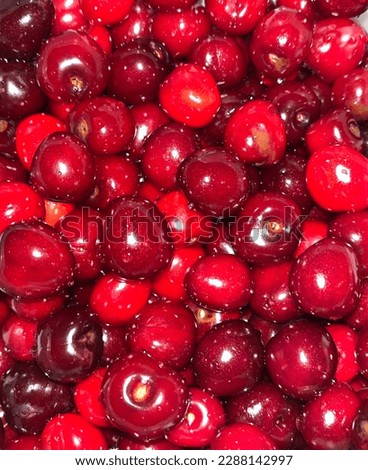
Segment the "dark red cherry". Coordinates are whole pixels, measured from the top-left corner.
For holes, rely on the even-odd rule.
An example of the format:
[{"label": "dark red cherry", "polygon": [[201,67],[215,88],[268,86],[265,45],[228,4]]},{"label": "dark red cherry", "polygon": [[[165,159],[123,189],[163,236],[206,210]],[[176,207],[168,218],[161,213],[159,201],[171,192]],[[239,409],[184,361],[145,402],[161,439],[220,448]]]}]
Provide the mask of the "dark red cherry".
[{"label": "dark red cherry", "polygon": [[32,163],[30,181],[33,187],[42,195],[47,198],[59,200],[65,202],[80,202],[91,194],[94,187],[95,179],[95,170],[93,157],[82,142],[76,137],[69,133],[55,132],[44,140],[37,150]]},{"label": "dark red cherry", "polygon": [[294,263],[290,276],[290,289],[299,307],[305,312],[324,319],[337,320],[351,313],[354,309],[360,295],[361,284],[359,277],[359,264],[354,251],[351,246],[340,240],[326,238],[314,244],[301,254]]},{"label": "dark red cherry", "polygon": [[354,423],[353,428],[352,441],[353,439],[354,448],[358,450],[368,450],[368,432],[367,428],[368,424],[368,406],[367,401],[363,402],[363,403],[358,415]]},{"label": "dark red cherry", "polygon": [[123,20],[117,24],[112,25],[110,29],[112,39],[115,50],[116,49],[129,42],[139,39],[149,39],[150,35],[150,28],[153,11],[151,7],[143,0],[136,0],[128,16]]},{"label": "dark red cherry", "polygon": [[352,313],[345,317],[344,320],[347,324],[351,326],[357,330],[361,330],[367,326],[368,326],[368,281],[365,279],[362,283],[360,297],[355,308]]},{"label": "dark red cherry", "polygon": [[276,0],[277,7],[284,7],[296,10],[303,14],[308,20],[315,20],[317,16],[314,5],[314,0]]},{"label": "dark red cherry", "polygon": [[109,97],[97,97],[89,100],[85,100],[75,106],[70,113],[68,118],[70,131],[84,142],[93,154],[112,154],[121,152],[126,149],[133,137],[134,133],[134,123],[129,111],[123,102]]},{"label": "dark red cherry", "polygon": [[[16,121],[1,116],[0,121],[0,149],[1,161],[3,158],[3,156],[8,155],[9,158],[16,157],[15,134],[18,122],[14,122]],[[19,165],[17,166],[23,167],[18,161]],[[1,167],[3,166],[1,163]]]},{"label": "dark red cherry", "polygon": [[27,363],[17,362],[4,377],[3,380],[1,393],[2,397],[2,405],[5,415],[6,420],[14,429],[20,433],[29,435],[36,434],[40,434],[50,418],[57,414],[71,409],[73,405],[71,388],[67,385],[58,383],[51,380],[44,375],[34,362]]},{"label": "dark red cherry", "polygon": [[43,40],[49,36],[53,19],[54,11],[54,6],[52,0],[23,0],[19,1],[9,0],[4,0],[0,8],[0,28],[2,32],[0,43],[0,57],[8,59],[26,60],[28,61],[34,58],[41,47]]},{"label": "dark red cherry", "polygon": [[158,363],[150,357],[141,353],[137,353],[123,357],[110,366],[107,371],[102,388],[102,398],[105,405],[108,417],[112,424],[119,429],[139,438],[148,440],[161,437],[180,421],[184,415],[187,406],[188,396],[188,390],[180,374],[170,368]]},{"label": "dark red cherry", "polygon": [[36,360],[38,365],[48,377],[54,380],[65,383],[76,382],[88,376],[95,368],[102,354],[103,347],[101,326],[96,317],[91,315],[86,309],[75,307],[68,307],[57,311],[39,325],[37,336],[37,345]]},{"label": "dark red cherry", "polygon": [[299,410],[297,404],[291,400],[287,399],[277,387],[271,383],[260,383],[253,389],[231,398],[229,400],[226,407],[226,413],[228,421],[232,423],[247,423],[256,425],[272,438],[280,448],[290,448],[293,444],[297,430],[296,423]]},{"label": "dark red cherry", "polygon": [[337,350],[332,338],[323,326],[309,320],[303,319],[286,324],[268,343],[266,349],[266,364],[268,373],[273,382],[280,387],[283,392],[295,398],[307,400],[311,399],[330,384],[335,373],[337,365]]},{"label": "dark red cherry", "polygon": [[368,378],[368,328],[366,327],[360,332],[357,347],[357,362],[360,369],[361,374],[366,378]]},{"label": "dark red cherry", "polygon": [[103,353],[100,361],[102,366],[106,366],[111,364],[117,360],[121,356],[126,355],[128,351],[126,339],[126,328],[123,326],[118,326],[102,324]]},{"label": "dark red cherry", "polygon": [[1,381],[3,377],[6,372],[13,366],[15,361],[14,360],[9,353],[6,348],[4,341],[0,335],[0,379]]},{"label": "dark red cherry", "polygon": [[79,0],[52,0],[55,8],[55,12],[54,19],[52,26],[52,36],[57,36],[68,30],[80,30],[87,26],[87,21],[84,17],[81,9]]},{"label": "dark red cherry", "polygon": [[253,388],[261,378],[263,370],[263,347],[258,334],[252,327],[242,320],[228,320],[214,326],[206,333],[198,344],[194,355],[193,364],[199,386],[217,396],[229,396],[234,395],[244,390]]},{"label": "dark red cherry", "polygon": [[249,319],[249,324],[253,327],[259,332],[261,340],[263,345],[266,346],[270,339],[275,336],[278,331],[282,328],[283,324],[271,322],[253,313]]},{"label": "dark red cherry", "polygon": [[85,418],[76,413],[63,413],[53,417],[46,425],[41,434],[42,446],[43,450],[107,450],[108,448],[106,440],[102,431],[88,422]]},{"label": "dark red cherry", "polygon": [[139,352],[145,352],[157,361],[162,363],[175,369],[182,369],[188,364],[193,354],[194,350],[196,335],[196,324],[195,319],[191,311],[179,303],[167,303],[159,300],[144,307],[132,321],[128,333],[127,338],[129,350],[134,353]]},{"label": "dark red cherry", "polygon": [[366,10],[367,4],[366,0],[345,0],[343,3],[338,0],[315,0],[316,7],[324,16],[328,17],[332,16],[345,17],[350,17],[357,16],[362,13]]},{"label": "dark red cherry", "polygon": [[266,265],[283,260],[291,255],[298,245],[299,231],[299,226],[302,220],[300,216],[300,210],[294,200],[275,192],[258,192],[248,199],[230,227],[230,232],[231,242],[237,255],[244,260],[257,266]]},{"label": "dark red cherry", "polygon": [[36,71],[33,65],[22,62],[10,62],[0,61],[0,81],[1,85],[0,92],[0,116],[6,119],[15,120],[36,112],[42,109],[45,104],[45,96],[38,85],[36,78]]},{"label": "dark red cherry", "polygon": [[358,333],[348,326],[344,324],[335,323],[325,327],[332,337],[338,352],[338,362],[335,377],[336,381],[349,383],[359,374],[359,367],[357,363],[357,353]]},{"label": "dark red cherry", "polygon": [[[324,80],[317,76],[313,75],[310,75],[302,80],[302,83],[306,85],[315,93],[318,98],[320,102],[320,109],[321,115],[329,111],[331,107],[331,89],[330,85],[325,82]],[[301,0],[299,1],[305,1]]]},{"label": "dark red cherry", "polygon": [[276,444],[269,435],[265,433],[262,429],[255,425],[248,423],[232,423],[221,428],[211,443],[211,449],[214,450],[271,450],[276,450]]},{"label": "dark red cherry", "polygon": [[222,31],[238,35],[244,35],[251,32],[264,14],[268,5],[267,0],[243,0],[235,2],[231,0],[207,0],[205,5],[207,13],[215,26]]},{"label": "dark red cherry", "polygon": [[[11,182],[26,182],[26,174],[24,169],[19,160],[11,157],[11,156],[4,153],[0,153],[0,183]],[[1,131],[0,133],[0,142],[1,140]],[[1,120],[0,122],[0,128],[1,126]],[[1,148],[1,142],[0,145]]]},{"label": "dark red cherry", "polygon": [[16,297],[11,298],[10,303],[11,309],[15,312],[17,316],[24,319],[38,322],[43,320],[50,316],[53,312],[62,307],[66,299],[65,294],[56,294],[45,298],[27,299]]},{"label": "dark red cherry", "polygon": [[166,49],[161,43],[150,40],[139,40],[122,45],[116,50],[111,57],[111,76],[109,84],[109,92],[117,98],[130,105],[154,100],[157,96],[159,90],[159,86],[171,69],[171,63],[169,55]]},{"label": "dark red cherry", "polygon": [[299,423],[299,428],[305,441],[312,449],[333,450],[337,450],[350,449],[352,442],[352,435],[354,423],[358,415],[361,402],[356,392],[353,391],[349,385],[343,383],[333,385],[326,390],[318,397],[306,404]]},{"label": "dark red cherry", "polygon": [[255,67],[259,72],[275,79],[288,77],[294,73],[307,57],[312,39],[312,29],[303,15],[294,10],[286,8],[277,8],[272,10],[259,21],[252,35],[250,43],[250,57]]},{"label": "dark red cherry", "polygon": [[13,358],[18,361],[31,361],[34,359],[35,351],[36,337],[37,323],[23,318],[19,318],[18,315],[10,314],[3,323],[1,332],[5,345],[6,349]]},{"label": "dark red cherry", "polygon": [[236,256],[225,254],[217,254],[219,255],[206,256],[198,260],[190,269],[186,275],[185,280],[185,287],[189,296],[193,301],[206,308],[217,310],[230,310],[243,307],[248,303],[252,290],[252,280],[249,266]]},{"label": "dark red cherry", "polygon": [[172,190],[176,188],[176,177],[179,166],[182,161],[196,150],[197,146],[197,137],[195,132],[190,127],[177,123],[171,123],[160,127],[146,139],[142,157],[142,168],[146,177],[158,187],[167,190]]},{"label": "dark red cherry", "polygon": [[48,97],[57,101],[78,101],[98,95],[104,90],[108,82],[109,77],[108,58],[101,48],[88,34],[72,30],[68,30],[58,36],[52,37],[41,50],[37,66],[37,77],[41,88]]},{"label": "dark red cherry", "polygon": [[148,441],[141,440],[125,434],[119,439],[118,448],[121,450],[137,451],[148,450],[156,451],[163,450],[177,450],[182,448],[175,445],[170,442],[165,438],[160,438]]},{"label": "dark red cherry", "polygon": [[225,423],[225,413],[222,405],[218,398],[214,397],[209,393],[197,388],[189,388],[190,396],[190,401],[186,413],[183,418],[168,434],[167,438],[172,443],[185,448],[201,448],[209,445],[215,436],[217,432]]},{"label": "dark red cherry", "polygon": [[219,147],[213,147],[205,149],[201,149],[193,153],[182,162],[178,170],[177,179],[179,183],[190,202],[194,204],[197,208],[206,214],[213,215],[219,217],[236,212],[246,199],[248,195],[250,187],[250,179],[246,167],[231,153]]},{"label": "dark red cherry", "polygon": [[150,277],[162,269],[169,263],[172,253],[172,246],[168,241],[166,225],[161,214],[154,205],[140,198],[116,198],[108,207],[105,212],[105,229],[103,247],[103,258],[105,266],[120,275],[127,278],[139,278]]},{"label": "dark red cherry", "polygon": [[0,239],[0,289],[10,295],[31,298],[37,298],[54,294],[66,288],[73,280],[74,258],[68,245],[52,227],[40,222],[13,224],[4,231]]},{"label": "dark red cherry", "polygon": [[357,121],[363,121],[368,119],[368,102],[367,98],[368,82],[368,70],[364,68],[357,68],[349,73],[339,77],[335,81],[332,88],[332,96],[333,104],[338,108],[344,108],[348,110]]}]

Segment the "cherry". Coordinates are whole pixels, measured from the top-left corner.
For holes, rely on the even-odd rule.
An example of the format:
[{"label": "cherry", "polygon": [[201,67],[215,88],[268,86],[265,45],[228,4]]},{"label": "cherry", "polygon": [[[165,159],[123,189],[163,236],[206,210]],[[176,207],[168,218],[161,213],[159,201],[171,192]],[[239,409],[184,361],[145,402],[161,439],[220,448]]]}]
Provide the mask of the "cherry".
[{"label": "cherry", "polygon": [[30,170],[34,156],[40,144],[49,136],[53,133],[66,131],[66,127],[64,123],[58,119],[50,115],[43,113],[29,115],[19,123],[16,130],[15,141],[17,153],[22,163],[27,170]]},{"label": "cherry", "polygon": [[211,236],[206,240],[206,244],[205,246],[207,254],[211,255],[220,254],[227,254],[234,255],[235,252],[231,243],[231,237],[229,233],[229,229],[228,225],[221,221],[211,225]]},{"label": "cherry", "polygon": [[246,199],[249,191],[250,179],[245,166],[232,154],[219,147],[199,150],[193,153],[182,161],[178,170],[177,179],[190,202],[194,204],[197,208],[206,214],[213,215],[220,217],[228,213],[235,213]]},{"label": "cherry", "polygon": [[149,280],[130,280],[124,279],[115,274],[105,274],[94,283],[91,294],[90,301],[91,308],[98,316],[102,322],[111,325],[123,325],[136,316],[146,304],[150,297],[151,291],[151,284]]},{"label": "cherry", "polygon": [[180,447],[175,445],[170,442],[165,438],[160,438],[148,441],[144,441],[133,437],[128,435],[124,435],[119,439],[118,448],[121,450],[137,451],[144,450],[151,450],[155,451],[162,450],[176,450],[181,449]]},{"label": "cherry", "polygon": [[15,430],[23,434],[31,435],[40,434],[49,420],[54,416],[60,413],[67,411],[72,408],[73,404],[72,397],[72,391],[68,385],[55,382],[46,377],[40,370],[34,362],[25,363],[17,362],[8,372],[4,377],[2,383],[2,404],[6,420]]},{"label": "cherry", "polygon": [[114,47],[116,49],[129,42],[139,39],[150,39],[150,32],[151,20],[153,13],[153,11],[147,3],[142,0],[136,0],[134,3],[127,17],[117,24],[112,25],[110,31]]},{"label": "cherry", "polygon": [[176,11],[166,12],[158,11],[152,16],[151,32],[153,39],[164,44],[172,57],[177,58],[187,57],[193,49],[196,42],[203,36],[208,34],[211,28],[211,23],[206,15],[203,7],[194,7],[190,9],[181,9]]},{"label": "cherry", "polygon": [[106,372],[106,368],[98,368],[86,378],[77,384],[74,391],[74,402],[80,415],[93,425],[100,427],[109,427],[110,425],[106,417],[106,411],[100,399],[100,393],[104,376]]},{"label": "cherry", "polygon": [[243,393],[229,399],[226,408],[226,413],[228,420],[232,423],[245,423],[254,424],[271,437],[280,448],[290,448],[293,444],[297,431],[296,422],[298,414],[298,407],[296,403],[286,398],[278,388],[271,383],[265,383],[261,382],[252,390]]},{"label": "cherry", "polygon": [[111,54],[112,50],[112,40],[111,35],[109,29],[105,26],[98,24],[90,24],[86,30],[87,34],[99,44],[102,49],[107,55]]},{"label": "cherry", "polygon": [[31,361],[34,359],[36,338],[37,323],[35,322],[20,318],[15,315],[9,315],[2,326],[2,336],[6,349],[13,358],[18,361]]},{"label": "cherry", "polygon": [[3,183],[0,183],[0,233],[4,231],[9,225],[15,222],[30,221],[38,218],[43,219],[45,215],[45,207],[42,197],[26,184],[21,182],[7,182]]},{"label": "cherry", "polygon": [[159,100],[162,107],[169,117],[179,122],[195,128],[206,126],[212,121],[220,107],[221,99],[217,85],[211,73],[194,64],[179,64],[166,78],[161,84],[159,94]]},{"label": "cherry", "polygon": [[357,347],[357,362],[360,369],[360,373],[366,378],[368,378],[368,340],[367,342],[368,336],[368,328],[366,327],[360,332]]},{"label": "cherry", "polygon": [[364,450],[368,450],[368,435],[367,431],[368,415],[367,402],[363,402],[363,405],[354,423],[353,429],[353,433],[352,438],[355,449]]},{"label": "cherry", "polygon": [[8,62],[0,61],[0,81],[1,85],[0,92],[0,117],[8,119],[18,119],[40,111],[45,104],[46,98],[37,83],[36,76],[36,70],[33,65],[20,62]]},{"label": "cherry", "polygon": [[80,4],[84,17],[91,22],[110,25],[111,24],[117,23],[125,18],[129,13],[133,5],[134,0],[117,0],[111,5],[109,1],[105,0],[80,0]]},{"label": "cherry", "polygon": [[141,352],[145,352],[155,360],[175,369],[181,369],[187,366],[193,354],[196,335],[196,323],[192,312],[178,303],[166,303],[159,300],[149,305],[145,306],[132,321],[129,329],[127,338],[129,350],[134,353]]},{"label": "cherry", "polygon": [[276,8],[263,17],[258,23],[252,35],[250,43],[250,57],[256,69],[263,74],[272,78],[276,79],[288,77],[296,71],[306,58],[309,52],[312,36],[312,29],[303,15],[294,10],[283,8]]},{"label": "cherry", "polygon": [[318,16],[317,12],[315,11],[314,0],[276,0],[277,7],[284,7],[296,10],[303,14],[307,19],[311,21],[315,20]]},{"label": "cherry", "polygon": [[183,380],[177,372],[170,368],[159,364],[153,359],[141,353],[136,353],[120,358],[108,368],[102,387],[102,398],[107,411],[107,415],[112,424],[119,429],[139,438],[148,440],[160,437],[180,421],[186,411],[188,396],[188,390]]},{"label": "cherry", "polygon": [[228,0],[207,0],[205,6],[208,15],[210,19],[217,28],[228,33],[240,35],[244,35],[252,31],[265,12],[268,4],[266,0],[243,0],[235,2]]},{"label": "cherry", "polygon": [[6,154],[0,153],[0,183],[11,182],[26,182],[26,174],[24,169],[19,160],[11,157]]},{"label": "cherry", "polygon": [[53,20],[54,10],[54,6],[52,0],[22,0],[15,2],[12,0],[4,0],[0,8],[0,28],[2,32],[0,43],[0,56],[3,58],[29,61],[35,57],[42,45],[43,40],[47,39],[50,33]]},{"label": "cherry", "polygon": [[344,320],[346,323],[357,330],[361,330],[366,326],[368,326],[368,283],[365,279],[362,284],[361,292],[360,297],[356,306],[352,313],[345,317]]},{"label": "cherry", "polygon": [[194,354],[193,365],[197,378],[197,382],[200,387],[217,396],[229,396],[234,395],[244,390],[253,388],[260,380],[263,372],[263,348],[256,330],[242,320],[228,320],[212,327],[201,339]]},{"label": "cherry", "polygon": [[334,450],[349,449],[352,442],[352,432],[354,422],[358,416],[359,409],[361,403],[357,394],[345,383],[332,385],[319,396],[305,405],[299,426],[303,438],[312,449],[326,449]]},{"label": "cherry", "polygon": [[127,198],[114,199],[106,210],[104,215],[105,227],[104,240],[102,248],[104,265],[109,269],[126,278],[143,278],[152,276],[169,264],[172,253],[172,246],[168,241],[166,225],[160,212],[155,206],[147,201],[136,198]]},{"label": "cherry", "polygon": [[328,17],[332,16],[345,17],[350,17],[357,16],[362,13],[363,13],[366,8],[366,0],[349,0],[342,3],[336,0],[316,0],[316,6],[323,15]]},{"label": "cherry", "polygon": [[274,337],[278,331],[282,328],[283,324],[271,322],[253,313],[248,320],[250,325],[256,329],[259,333],[263,345],[266,346],[270,339]]},{"label": "cherry", "polygon": [[48,199],[44,199],[45,209],[45,222],[49,225],[55,227],[56,223],[62,218],[71,212],[75,207],[75,205],[70,203],[55,201]]},{"label": "cherry", "polygon": [[[350,19],[340,18],[327,18],[316,23],[313,30],[312,43],[306,61],[310,68],[328,82],[332,82],[340,76],[355,69],[363,57],[367,39],[366,34],[362,27]],[[344,55],[341,54],[341,50],[344,50]]]},{"label": "cherry", "polygon": [[13,439],[9,440],[6,445],[6,450],[43,450],[42,447],[41,440],[40,436],[23,436]]},{"label": "cherry", "polygon": [[331,337],[324,327],[310,320],[303,319],[287,323],[268,343],[266,349],[266,364],[268,373],[272,381],[281,388],[283,392],[297,399],[309,400],[326,388],[331,382],[336,370],[338,357],[336,347]]},{"label": "cherry", "polygon": [[284,155],[286,144],[286,133],[284,124],[276,109],[270,102],[258,99],[247,103],[238,108],[229,118],[225,130],[225,147],[229,150],[233,151],[243,162],[260,165],[277,163]]},{"label": "cherry", "polygon": [[276,450],[276,445],[270,436],[257,426],[247,423],[232,423],[221,428],[211,443],[211,450]]},{"label": "cherry", "polygon": [[197,138],[196,134],[190,127],[177,123],[171,123],[160,127],[147,138],[144,147],[142,157],[142,168],[145,175],[151,181],[160,188],[167,190],[172,190],[176,188],[176,177],[179,166],[182,161],[196,150],[197,146]]},{"label": "cherry", "polygon": [[[340,146],[328,146],[316,151],[311,157],[308,162],[306,176],[307,187],[316,203],[326,210],[339,212],[350,211],[358,211],[368,208],[368,200],[366,196],[368,193],[367,160],[362,154],[349,146],[342,145]],[[344,198],[339,197],[344,193]]]},{"label": "cherry", "polygon": [[342,324],[333,324],[326,326],[326,329],[332,337],[333,340],[337,348],[338,354],[338,362],[335,376],[336,382],[350,382],[359,374],[359,368],[357,362],[356,354],[358,339],[358,334],[351,328]]},{"label": "cherry", "polygon": [[101,326],[94,315],[93,317],[86,309],[76,307],[69,307],[58,310],[43,322],[39,326],[37,334],[37,345],[36,360],[38,365],[47,376],[53,380],[65,383],[77,382],[86,377],[94,370],[102,354],[103,343]]},{"label": "cherry", "polygon": [[57,294],[45,298],[27,299],[16,297],[12,297],[9,302],[11,309],[15,312],[18,317],[28,320],[39,322],[47,318],[55,311],[63,306],[66,299],[65,294]]},{"label": "cherry", "polygon": [[201,448],[209,445],[214,438],[217,432],[225,423],[225,413],[221,402],[210,394],[198,388],[189,388],[190,396],[190,401],[185,415],[179,424],[169,431],[167,438],[172,443],[185,448]]},{"label": "cherry", "polygon": [[102,366],[106,366],[111,364],[117,360],[121,356],[126,355],[128,351],[126,339],[126,328],[122,326],[114,326],[103,324],[102,325],[103,353],[100,361]]},{"label": "cherry", "polygon": [[294,257],[298,257],[311,246],[321,240],[325,239],[328,235],[329,227],[327,223],[321,220],[311,218],[307,218],[302,224],[300,228],[302,235],[298,246],[294,253]]},{"label": "cherry", "polygon": [[349,73],[339,77],[335,81],[332,88],[332,99],[335,106],[339,108],[344,108],[348,109],[356,121],[363,121],[368,119],[368,102],[366,96],[366,92],[368,85],[368,71],[363,68],[357,68]]},{"label": "cherry", "polygon": [[248,303],[252,289],[252,282],[250,270],[246,263],[237,257],[232,255],[222,254],[206,256],[198,260],[190,269],[185,277],[185,287],[187,292],[191,299],[203,307],[215,310],[229,310],[243,307]]},{"label": "cherry", "polygon": [[107,450],[108,448],[106,440],[102,431],[88,422],[85,418],[76,413],[62,413],[52,418],[45,426],[41,434],[42,446],[44,450]]},{"label": "cherry", "polygon": [[159,86],[171,69],[171,61],[167,50],[161,43],[150,40],[136,40],[123,45],[114,52],[111,57],[111,76],[109,84],[109,93],[129,105],[149,101],[153,101],[157,96],[159,90]]},{"label": "cherry", "polygon": [[9,158],[16,156],[15,139],[15,135],[17,122],[7,118],[0,117],[0,151],[2,156],[7,154]]},{"label": "cherry", "polygon": [[54,294],[61,291],[73,282],[74,258],[68,246],[53,228],[41,222],[30,222],[28,223],[16,223],[7,228],[3,233],[0,240],[0,258],[2,262],[0,272],[0,289],[10,295],[31,298],[37,298]]},{"label": "cherry", "polygon": [[79,0],[52,0],[55,10],[54,20],[52,26],[52,36],[57,36],[63,33],[68,30],[80,30],[87,26],[87,22],[82,13]]},{"label": "cherry", "polygon": [[0,380],[2,380],[4,376],[5,373],[13,366],[15,362],[14,360],[9,353],[6,348],[4,341],[0,335]]},{"label": "cherry", "polygon": [[188,8],[197,2],[194,0],[145,0],[149,5],[158,10],[170,11],[182,8],[184,9]]},{"label": "cherry", "polygon": [[302,83],[306,85],[315,93],[318,98],[320,102],[320,110],[321,114],[324,114],[330,110],[331,106],[331,95],[332,91],[330,86],[322,79],[314,75],[310,75],[303,79]]},{"label": "cherry", "polygon": [[104,90],[108,82],[109,77],[108,60],[106,55],[100,47],[88,34],[72,30],[68,30],[60,35],[50,38],[40,53],[37,65],[37,78],[41,88],[46,94],[50,98],[57,101],[78,101],[98,95]]}]

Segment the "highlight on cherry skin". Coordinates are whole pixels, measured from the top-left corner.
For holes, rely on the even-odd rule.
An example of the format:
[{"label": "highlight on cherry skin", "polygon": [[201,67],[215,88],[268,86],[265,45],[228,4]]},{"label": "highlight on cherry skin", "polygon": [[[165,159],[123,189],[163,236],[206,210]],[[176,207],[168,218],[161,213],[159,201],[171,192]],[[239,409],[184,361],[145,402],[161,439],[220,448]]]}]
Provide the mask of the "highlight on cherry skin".
[{"label": "highlight on cherry skin", "polygon": [[368,95],[367,0],[56,0],[1,0],[0,15],[0,449],[69,450],[294,450],[368,450]]}]

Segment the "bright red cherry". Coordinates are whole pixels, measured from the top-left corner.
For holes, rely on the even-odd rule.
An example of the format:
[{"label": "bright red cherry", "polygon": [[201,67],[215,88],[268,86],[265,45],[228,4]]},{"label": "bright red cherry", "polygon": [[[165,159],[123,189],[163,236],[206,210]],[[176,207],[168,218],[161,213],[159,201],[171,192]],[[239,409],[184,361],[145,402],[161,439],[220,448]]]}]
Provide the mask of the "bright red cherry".
[{"label": "bright red cherry", "polygon": [[149,39],[150,35],[150,28],[153,11],[151,7],[143,0],[136,0],[126,19],[123,20],[117,24],[115,24],[111,27],[110,31],[113,43],[115,49],[129,42],[134,41],[137,39]]},{"label": "bright red cherry", "polygon": [[194,128],[206,126],[212,121],[220,107],[221,103],[221,97],[216,83],[211,73],[194,64],[180,64],[169,74],[161,85],[159,93],[159,100],[162,107],[166,112],[170,118]]},{"label": "bright red cherry", "polygon": [[364,68],[358,68],[338,78],[335,81],[332,88],[332,99],[336,108],[345,108],[349,110],[356,121],[363,121],[368,119],[368,101],[367,97],[368,83],[368,70]]},{"label": "bright red cherry", "polygon": [[211,450],[268,450],[268,451],[277,449],[276,445],[272,438],[257,426],[249,423],[232,423],[221,428],[211,443]]},{"label": "bright red cherry", "polygon": [[80,30],[87,26],[87,21],[83,14],[81,9],[79,0],[52,0],[55,8],[55,13],[54,20],[52,26],[52,35],[55,36],[59,35],[68,30]]},{"label": "bright red cherry", "polygon": [[329,227],[327,223],[321,220],[309,218],[307,218],[302,224],[300,228],[302,235],[297,248],[294,253],[294,257],[298,257],[306,250],[311,246],[321,240],[328,237]]},{"label": "bright red cherry", "polygon": [[120,22],[122,20],[129,14],[133,6],[134,0],[116,0],[112,3],[108,0],[80,0],[80,5],[84,16],[89,22],[98,23],[109,25]]},{"label": "bright red cherry", "polygon": [[62,307],[66,299],[65,294],[56,294],[45,298],[27,299],[16,297],[11,298],[10,303],[11,309],[21,318],[28,320],[39,322],[44,320],[50,316],[55,311]]},{"label": "bright red cherry", "polygon": [[364,210],[368,207],[368,161],[361,153],[350,147],[344,146],[329,146],[316,151],[310,158],[307,165],[306,181],[308,189],[316,203],[326,210],[339,212]]},{"label": "bright red cherry", "polygon": [[2,337],[4,341],[6,349],[13,358],[18,361],[32,361],[35,356],[36,334],[37,328],[37,324],[36,322],[20,318],[16,315],[9,315],[2,326]]}]

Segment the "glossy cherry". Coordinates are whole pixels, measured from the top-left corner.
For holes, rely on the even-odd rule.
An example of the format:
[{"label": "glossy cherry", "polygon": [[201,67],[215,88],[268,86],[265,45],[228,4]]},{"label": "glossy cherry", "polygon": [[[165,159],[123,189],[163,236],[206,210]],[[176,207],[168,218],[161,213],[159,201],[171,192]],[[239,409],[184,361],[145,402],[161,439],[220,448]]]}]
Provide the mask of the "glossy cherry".
[{"label": "glossy cherry", "polygon": [[101,365],[106,366],[111,364],[117,360],[120,356],[124,356],[128,353],[128,349],[126,339],[126,326],[115,326],[103,324],[102,325],[103,352],[101,358]]},{"label": "glossy cherry", "polygon": [[310,320],[303,319],[287,323],[268,343],[266,349],[266,365],[268,373],[273,382],[280,387],[283,392],[295,398],[307,400],[311,399],[329,385],[336,371],[338,357],[336,347],[331,337],[324,327]]},{"label": "glossy cherry", "polygon": [[359,331],[368,326],[368,283],[366,279],[362,283],[360,297],[357,303],[356,307],[351,314],[344,318],[344,321],[349,325],[355,329]]},{"label": "glossy cherry", "polygon": [[211,443],[211,450],[218,450],[276,450],[276,444],[269,435],[265,433],[262,429],[255,425],[248,423],[232,423],[221,428]]},{"label": "glossy cherry", "polygon": [[111,4],[105,0],[80,0],[80,4],[84,17],[91,22],[109,25],[120,22],[122,20],[127,17],[133,5],[134,0],[118,0]]},{"label": "glossy cherry", "polygon": [[4,322],[2,326],[2,336],[6,349],[13,358],[18,361],[33,361],[35,354],[37,323],[26,319],[20,318],[16,315],[9,315]]},{"label": "glossy cherry", "polygon": [[170,442],[165,438],[160,438],[148,441],[141,440],[125,434],[120,439],[118,445],[118,449],[123,450],[135,451],[150,450],[156,451],[163,450],[177,450],[182,448],[175,445]]},{"label": "glossy cherry", "polygon": [[359,374],[359,367],[357,363],[357,353],[358,333],[348,326],[341,324],[332,324],[326,326],[326,329],[332,337],[337,349],[338,355],[338,361],[335,376],[336,381],[349,383]]},{"label": "glossy cherry", "polygon": [[367,5],[365,0],[348,0],[342,3],[337,0],[316,0],[316,7],[323,15],[327,17],[331,16],[346,17],[350,17],[357,16],[365,10]]},{"label": "glossy cherry", "polygon": [[110,29],[112,39],[114,47],[117,48],[129,42],[139,39],[148,39],[150,36],[150,28],[153,12],[152,8],[147,4],[149,3],[142,0],[136,0],[133,5],[127,17],[117,24],[114,24]]},{"label": "glossy cherry", "polygon": [[334,105],[338,108],[345,108],[349,110],[356,121],[365,121],[368,117],[368,103],[366,95],[366,91],[368,86],[368,71],[363,68],[357,68],[351,72],[337,78],[334,83],[332,89],[332,97]]},{"label": "glossy cherry", "polygon": [[81,9],[79,0],[51,0],[55,8],[55,13],[54,20],[52,26],[52,35],[55,36],[59,35],[68,30],[80,30],[87,26],[87,21],[84,17]]},{"label": "glossy cherry", "polygon": [[50,316],[53,312],[62,307],[66,299],[65,294],[57,294],[47,297],[43,298],[31,299],[27,299],[16,297],[11,298],[10,302],[9,302],[11,309],[15,312],[17,316],[24,319],[38,322],[43,320]]},{"label": "glossy cherry", "polygon": [[301,225],[300,230],[302,234],[299,244],[297,248],[294,253],[294,257],[298,257],[306,250],[311,246],[319,241],[324,239],[328,237],[329,226],[325,221],[311,218],[307,218]]},{"label": "glossy cherry", "polygon": [[[0,183],[9,182],[26,182],[26,174],[24,169],[22,165],[19,160],[12,157],[4,153],[0,153]],[[1,141],[1,135],[0,140]],[[0,146],[1,148],[1,142]]]}]

